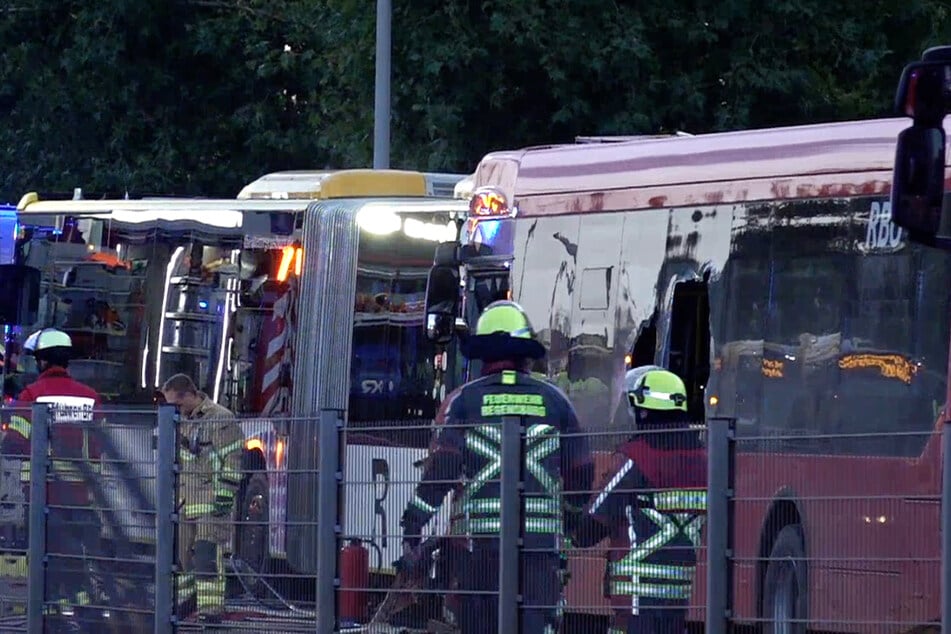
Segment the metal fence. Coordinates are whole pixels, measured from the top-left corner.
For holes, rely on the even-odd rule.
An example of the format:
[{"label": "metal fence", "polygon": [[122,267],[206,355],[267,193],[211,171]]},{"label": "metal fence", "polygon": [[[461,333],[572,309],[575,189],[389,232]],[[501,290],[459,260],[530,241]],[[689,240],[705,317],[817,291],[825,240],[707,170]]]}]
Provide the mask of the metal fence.
[{"label": "metal fence", "polygon": [[[768,625],[767,631],[906,632],[949,631],[950,565],[951,456],[941,450],[951,438],[951,425],[940,432],[808,435],[739,431],[732,419],[717,419],[676,431],[613,430],[559,435],[554,447],[529,417],[457,424],[434,439],[431,422],[347,422],[341,411],[282,422],[299,444],[279,447],[287,464],[248,461],[246,434],[259,423],[242,421],[240,474],[229,485],[227,455],[191,463],[213,441],[235,433],[230,420],[183,423],[173,409],[104,411],[79,425],[100,453],[87,459],[62,458],[65,429],[48,405],[3,412],[5,432],[15,415],[31,423],[29,455],[3,454],[0,495],[0,632],[43,632],[63,621],[97,631],[168,633],[199,628],[222,631],[397,632],[623,632],[628,618],[687,619],[687,626],[714,634],[736,631],[737,624]],[[705,491],[705,512],[693,513],[681,502],[662,509],[657,481]],[[89,491],[87,505],[62,497],[63,474]],[[399,520],[411,508],[425,521],[416,533],[403,528]],[[294,500],[273,497],[275,481],[305,495]],[[563,483],[554,488],[543,482],[542,467],[559,469]],[[590,482],[578,475],[585,454],[595,460]],[[686,540],[652,538],[674,526]],[[358,574],[343,574],[343,559],[354,555]],[[275,562],[271,548],[282,539],[287,558]],[[446,466],[434,467],[434,446],[449,456]],[[546,518],[556,522],[558,538],[548,539]],[[817,496],[811,483],[834,476]],[[698,447],[703,460],[698,469],[688,454]],[[897,534],[906,538],[902,545],[884,541]],[[671,450],[659,461],[650,448]],[[420,545],[404,552],[404,537]],[[588,446],[616,448],[585,453]],[[641,506],[665,512],[645,515]],[[429,492],[419,482],[427,471]]]}]

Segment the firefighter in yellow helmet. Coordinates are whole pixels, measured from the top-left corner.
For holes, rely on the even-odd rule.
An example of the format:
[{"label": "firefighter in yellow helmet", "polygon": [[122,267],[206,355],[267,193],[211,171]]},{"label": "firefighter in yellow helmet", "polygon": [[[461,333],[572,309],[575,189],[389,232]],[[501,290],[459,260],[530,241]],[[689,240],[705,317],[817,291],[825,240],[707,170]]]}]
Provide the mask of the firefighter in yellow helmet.
[{"label": "firefighter in yellow helmet", "polygon": [[520,565],[523,578],[522,632],[558,631],[557,607],[561,597],[561,549],[565,523],[571,521],[572,510],[581,511],[593,479],[593,464],[586,438],[579,435],[579,421],[567,397],[553,384],[533,377],[529,371],[531,361],[546,354],[521,306],[511,301],[498,301],[488,305],[476,324],[475,334],[464,341],[463,352],[468,358],[482,360],[482,377],[464,385],[449,405],[446,421],[433,440],[420,483],[403,515],[405,564],[411,564],[424,527],[437,512],[446,494],[461,482],[461,493],[455,498],[463,516],[454,523],[454,531],[468,536],[465,560],[453,566],[459,578],[460,602],[458,620],[462,634],[486,634],[497,631],[497,598],[491,593],[498,590],[499,565],[500,497],[501,424],[503,417],[521,417],[525,429],[522,528],[522,562],[505,562],[505,565]]},{"label": "firefighter in yellow helmet", "polygon": [[691,593],[702,524],[706,508],[706,455],[697,432],[690,428],[687,416],[687,393],[683,382],[676,374],[657,366],[641,366],[627,372],[625,389],[629,408],[639,430],[616,449],[613,462],[591,500],[575,537],[577,544],[583,547],[594,545],[606,537],[610,539],[605,576],[606,595],[615,611],[611,634],[683,634],[688,603]]}]

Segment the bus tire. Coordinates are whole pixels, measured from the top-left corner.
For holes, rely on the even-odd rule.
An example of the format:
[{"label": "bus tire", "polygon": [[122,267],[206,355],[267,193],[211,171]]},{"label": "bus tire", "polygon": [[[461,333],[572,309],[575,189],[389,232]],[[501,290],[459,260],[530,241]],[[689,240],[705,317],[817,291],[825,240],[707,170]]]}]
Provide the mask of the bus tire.
[{"label": "bus tire", "polygon": [[266,472],[253,472],[243,488],[239,508],[235,557],[243,562],[243,570],[239,570],[242,586],[256,596],[266,596],[267,590],[261,578],[270,572],[270,564],[268,531],[269,507],[269,486]]},{"label": "bus tire", "polygon": [[788,524],[778,534],[770,552],[763,583],[763,594],[762,613],[764,634],[805,634],[806,630],[808,587],[808,579],[805,558],[803,533],[800,524]]}]

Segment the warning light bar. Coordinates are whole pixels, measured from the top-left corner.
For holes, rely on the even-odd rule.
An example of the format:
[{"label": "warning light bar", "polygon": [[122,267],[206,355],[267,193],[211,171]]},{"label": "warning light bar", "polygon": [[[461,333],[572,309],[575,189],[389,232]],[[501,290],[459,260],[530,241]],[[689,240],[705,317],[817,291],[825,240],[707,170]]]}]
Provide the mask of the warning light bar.
[{"label": "warning light bar", "polygon": [[478,189],[474,192],[470,201],[469,211],[470,217],[483,218],[493,217],[497,218],[502,217],[514,217],[518,211],[513,207],[510,208],[507,200],[504,194],[499,190],[493,187],[483,187]]}]

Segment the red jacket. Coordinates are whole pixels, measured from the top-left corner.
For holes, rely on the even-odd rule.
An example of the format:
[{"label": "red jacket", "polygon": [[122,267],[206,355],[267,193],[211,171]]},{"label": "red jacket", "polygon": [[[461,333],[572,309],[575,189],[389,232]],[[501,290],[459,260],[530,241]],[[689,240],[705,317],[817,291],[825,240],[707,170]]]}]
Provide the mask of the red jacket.
[{"label": "red jacket", "polygon": [[[100,473],[101,446],[96,436],[90,433],[86,424],[77,424],[76,420],[92,420],[93,412],[100,404],[100,397],[95,390],[73,379],[65,368],[53,367],[41,373],[37,380],[23,389],[12,408],[22,408],[9,419],[6,432],[0,444],[0,450],[4,455],[26,457],[20,475],[29,500],[29,479],[33,475],[29,460],[31,430],[30,413],[22,409],[33,403],[49,402],[63,404],[69,409],[58,415],[54,412],[50,442],[54,476],[49,482],[47,492],[49,505],[81,506],[90,504],[88,486],[83,479],[83,471],[78,468],[78,462],[83,460],[94,473]],[[57,421],[57,416],[62,416],[66,419]]]}]

